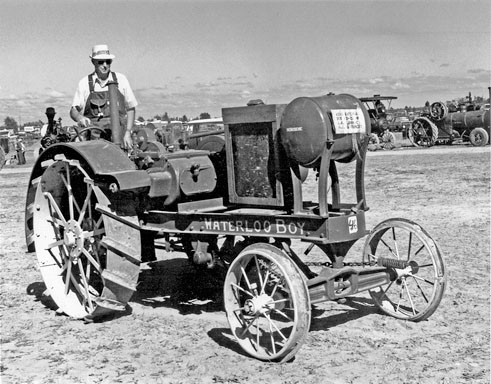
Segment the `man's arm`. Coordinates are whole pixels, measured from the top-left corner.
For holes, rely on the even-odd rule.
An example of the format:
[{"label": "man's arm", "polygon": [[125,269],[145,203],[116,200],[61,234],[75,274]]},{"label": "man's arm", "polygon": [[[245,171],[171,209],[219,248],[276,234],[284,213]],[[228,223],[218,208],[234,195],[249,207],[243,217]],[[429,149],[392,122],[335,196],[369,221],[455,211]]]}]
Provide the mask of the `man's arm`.
[{"label": "man's arm", "polygon": [[129,149],[131,149],[133,144],[132,142],[131,133],[133,126],[136,113],[136,108],[129,108],[127,111],[127,119],[126,130],[124,134],[123,140],[124,148]]},{"label": "man's arm", "polygon": [[81,113],[77,107],[72,106],[70,110],[70,116],[74,121],[78,123],[78,125],[82,127],[86,127],[91,124],[91,123],[90,119],[86,117]]}]

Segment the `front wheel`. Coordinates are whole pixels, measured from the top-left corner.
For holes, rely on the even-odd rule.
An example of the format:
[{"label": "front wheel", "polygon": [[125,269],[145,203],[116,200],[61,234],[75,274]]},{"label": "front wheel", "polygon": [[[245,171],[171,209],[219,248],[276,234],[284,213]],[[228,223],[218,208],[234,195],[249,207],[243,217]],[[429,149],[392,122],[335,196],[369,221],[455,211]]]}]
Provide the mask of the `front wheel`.
[{"label": "front wheel", "polygon": [[388,267],[393,277],[389,283],[369,291],[369,292],[377,307],[383,312],[396,318],[414,321],[420,321],[426,319],[435,312],[442,299],[446,284],[446,277],[444,263],[439,247],[426,231],[414,222],[403,219],[389,219],[377,225],[372,231],[366,241],[363,256],[363,262],[369,264],[376,264]]},{"label": "front wheel", "polygon": [[395,147],[395,143],[396,139],[394,134],[388,130],[386,130],[383,134],[381,140],[382,138],[382,145],[384,148],[385,149],[394,149]]},{"label": "front wheel", "polygon": [[291,359],[302,345],[309,329],[311,315],[308,288],[297,267],[282,251],[270,244],[256,243],[245,248],[232,262],[227,273],[224,288],[224,303],[228,321],[232,332],[241,347],[250,355],[258,359],[268,361],[287,361]]},{"label": "front wheel", "polygon": [[489,137],[487,132],[482,128],[475,128],[470,132],[469,139],[472,145],[475,146],[484,146],[488,143]]}]

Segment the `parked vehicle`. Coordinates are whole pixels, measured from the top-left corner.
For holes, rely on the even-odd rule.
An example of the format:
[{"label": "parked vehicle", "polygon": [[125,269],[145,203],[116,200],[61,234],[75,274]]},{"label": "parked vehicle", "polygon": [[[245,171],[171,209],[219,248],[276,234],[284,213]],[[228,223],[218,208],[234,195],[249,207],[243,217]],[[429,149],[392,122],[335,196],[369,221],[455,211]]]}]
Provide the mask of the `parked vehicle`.
[{"label": "parked vehicle", "polygon": [[392,100],[397,99],[395,96],[385,96],[375,95],[371,97],[360,98],[367,108],[370,119],[371,125],[370,144],[376,147],[381,146],[386,149],[394,149],[396,140],[395,136],[391,131],[391,126],[387,118],[387,108],[383,102],[384,101],[388,102],[389,107]]},{"label": "parked vehicle", "polygon": [[220,152],[225,149],[224,126],[222,118],[211,118],[209,119],[204,119],[192,120],[187,123],[190,133],[188,140],[188,147],[191,149],[203,149],[208,150],[211,152]]},{"label": "parked vehicle", "polygon": [[457,109],[454,105],[451,109],[444,102],[434,102],[423,112],[421,116],[415,119],[408,131],[407,135],[413,146],[431,146],[437,143],[442,143],[451,144],[456,141],[469,142],[474,146],[483,146],[488,144],[490,139],[490,110],[473,104],[470,102],[466,104],[462,103]]},{"label": "parked vehicle", "polygon": [[188,132],[184,124],[180,121],[170,121],[169,123],[155,130],[155,134],[159,142],[163,144],[166,148],[172,151],[180,149],[185,149],[187,145],[188,136]]}]

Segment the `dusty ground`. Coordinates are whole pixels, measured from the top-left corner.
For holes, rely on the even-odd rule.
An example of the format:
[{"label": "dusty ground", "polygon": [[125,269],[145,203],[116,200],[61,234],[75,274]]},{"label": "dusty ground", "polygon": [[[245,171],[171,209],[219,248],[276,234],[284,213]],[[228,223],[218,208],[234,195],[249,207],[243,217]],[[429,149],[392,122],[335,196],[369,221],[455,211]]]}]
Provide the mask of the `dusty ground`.
[{"label": "dusty ground", "polygon": [[[449,283],[441,305],[429,320],[419,323],[404,322],[380,314],[363,292],[343,304],[329,302],[317,306],[306,341],[293,362],[282,364],[260,362],[245,355],[231,337],[220,300],[222,286],[214,286],[206,276],[197,275],[179,255],[159,255],[160,261],[153,266],[143,265],[139,290],[130,303],[131,309],[127,314],[101,323],[87,324],[56,314],[48,297],[43,296],[44,284],[37,267],[35,254],[27,254],[23,234],[24,200],[33,154],[28,152],[28,164],[22,167],[7,165],[0,173],[1,198],[0,213],[0,261],[1,383],[387,383],[490,383],[490,147],[478,148],[461,145],[452,147],[435,147],[431,149],[379,151],[368,154],[366,174],[367,199],[371,209],[367,214],[368,228],[389,217],[404,217],[420,223],[440,244],[446,261]],[[361,254],[358,246],[347,261],[359,261]],[[318,260],[318,255],[312,254],[308,260]]]}]

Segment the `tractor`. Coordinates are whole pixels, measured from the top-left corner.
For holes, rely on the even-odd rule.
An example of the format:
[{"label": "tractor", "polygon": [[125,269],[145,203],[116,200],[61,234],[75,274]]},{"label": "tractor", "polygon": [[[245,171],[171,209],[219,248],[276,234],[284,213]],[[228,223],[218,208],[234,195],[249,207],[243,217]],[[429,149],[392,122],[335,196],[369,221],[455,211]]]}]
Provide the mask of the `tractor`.
[{"label": "tractor", "polygon": [[[286,104],[253,103],[247,106],[222,108],[225,148],[220,170],[207,150],[187,149],[170,152],[153,137],[142,135],[142,145],[127,153],[115,142],[110,142],[97,135],[90,135],[91,139],[55,143],[42,152],[32,170],[26,200],[26,238],[28,249],[36,252],[39,268],[48,291],[61,312],[89,323],[126,309],[137,288],[141,264],[156,260],[156,242],[164,243],[166,251],[182,252],[200,272],[221,271],[223,278],[223,299],[225,315],[238,345],[253,358],[266,361],[284,362],[292,359],[305,341],[310,326],[312,305],[329,300],[340,300],[363,291],[369,292],[375,306],[388,315],[404,320],[421,321],[432,315],[442,300],[447,278],[443,257],[438,245],[421,226],[407,219],[390,218],[367,230],[365,217],[368,207],[364,185],[365,160],[371,131],[371,117],[361,101],[350,94],[329,94],[313,97],[299,97]],[[315,272],[294,250],[294,244],[307,245],[307,251],[316,246],[327,260],[319,273]],[[354,198],[350,201],[342,197],[337,163],[354,167]],[[363,238],[364,243],[357,267],[343,261],[351,247]],[[313,202],[305,198],[305,180],[310,169],[317,173]]]}]

